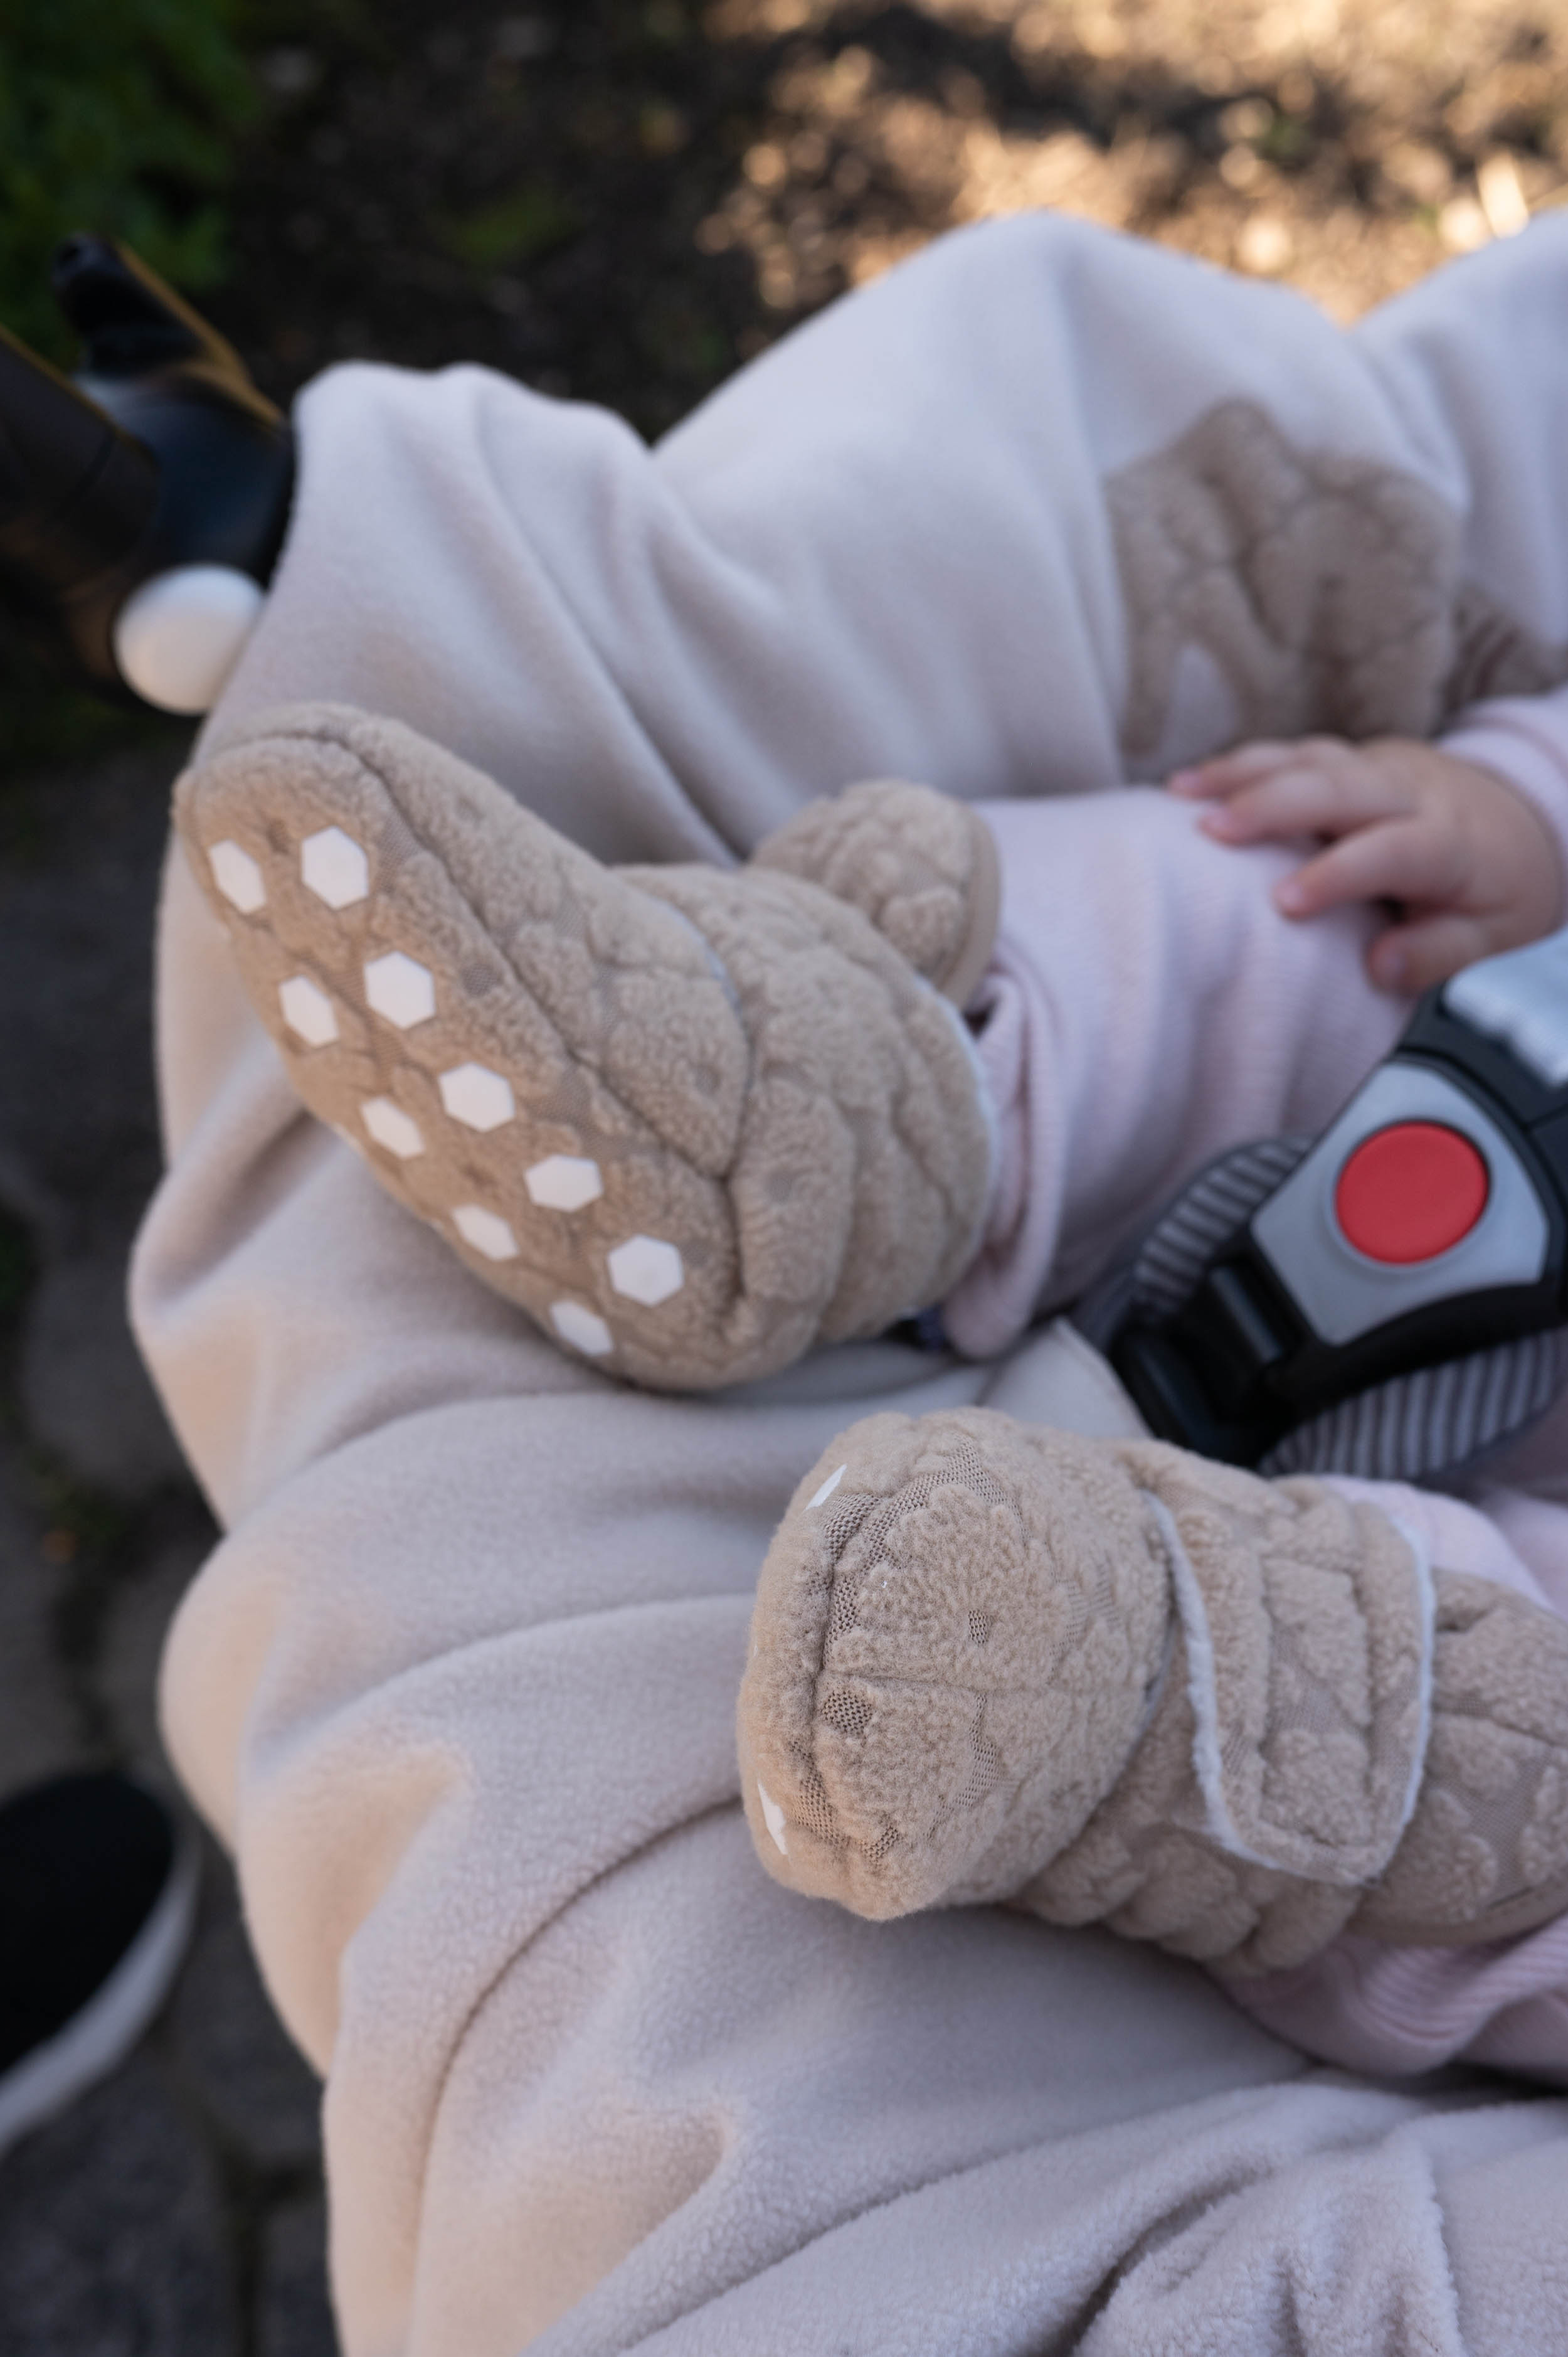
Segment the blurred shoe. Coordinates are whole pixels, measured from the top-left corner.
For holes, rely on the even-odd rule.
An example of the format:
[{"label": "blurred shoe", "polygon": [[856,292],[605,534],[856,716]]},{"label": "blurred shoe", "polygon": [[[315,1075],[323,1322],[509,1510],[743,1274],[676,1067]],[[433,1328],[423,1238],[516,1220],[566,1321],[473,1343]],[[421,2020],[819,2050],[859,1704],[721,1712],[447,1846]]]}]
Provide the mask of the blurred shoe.
[{"label": "blurred shoe", "polygon": [[159,1801],[119,1773],[70,1774],[26,1789],[0,1807],[0,2154],[118,2064],[149,2024],[168,1991],[192,1929],[199,1878],[198,1847]]}]

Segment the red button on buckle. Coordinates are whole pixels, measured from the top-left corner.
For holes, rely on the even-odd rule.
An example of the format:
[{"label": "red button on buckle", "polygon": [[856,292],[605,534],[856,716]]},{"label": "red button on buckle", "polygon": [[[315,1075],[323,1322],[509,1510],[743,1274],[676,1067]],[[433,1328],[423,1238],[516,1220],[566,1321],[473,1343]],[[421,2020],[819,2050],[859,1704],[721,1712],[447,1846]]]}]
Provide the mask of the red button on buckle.
[{"label": "red button on buckle", "polygon": [[1369,1258],[1386,1264],[1411,1265],[1430,1259],[1455,1246],[1477,1223],[1488,1198],[1489,1176],[1484,1155],[1464,1134],[1434,1123],[1418,1121],[1391,1125],[1359,1143],[1342,1168],[1336,1189],[1335,1211],[1341,1231],[1353,1247]]}]

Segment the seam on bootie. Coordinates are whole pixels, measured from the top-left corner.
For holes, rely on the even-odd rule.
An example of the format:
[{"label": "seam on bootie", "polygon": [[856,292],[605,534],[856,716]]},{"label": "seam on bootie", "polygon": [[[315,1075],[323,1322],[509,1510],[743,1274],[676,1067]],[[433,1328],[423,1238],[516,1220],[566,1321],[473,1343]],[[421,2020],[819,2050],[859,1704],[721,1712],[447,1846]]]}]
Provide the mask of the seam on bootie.
[{"label": "seam on bootie", "polygon": [[[1143,1491],[1167,1557],[1187,1656],[1187,1691],[1194,1721],[1191,1763],[1204,1805],[1206,1830],[1217,1846],[1246,1863],[1275,1872],[1289,1871],[1337,1887],[1363,1887],[1376,1877],[1330,1870],[1326,1857],[1316,1873],[1255,1848],[1240,1832],[1228,1799],[1219,1698],[1218,1667],[1205,1594],[1169,1506],[1154,1492]],[[1427,1552],[1406,1523],[1392,1515],[1387,1517],[1408,1550],[1418,1602],[1417,1722],[1407,1781],[1386,1854],[1391,1857],[1413,1813],[1419,1795],[1431,1725],[1435,1619],[1434,1590]]]},{"label": "seam on bootie", "polygon": [[1429,1546],[1413,1526],[1397,1513],[1386,1511],[1387,1518],[1410,1547],[1422,1608],[1422,1645],[1418,1676],[1418,1722],[1409,1781],[1400,1816],[1395,1844],[1408,1827],[1417,1807],[1431,1733],[1434,1676],[1436,1600]]},{"label": "seam on bootie", "polygon": [[[974,1037],[960,1007],[934,985],[918,974],[916,978],[941,1008],[961,1045],[971,1076],[985,1136],[986,1175],[971,1232],[966,1241],[962,1268],[954,1283],[960,1283],[982,1248],[987,1230],[1000,1173],[1001,1157],[1001,1133],[999,1117],[992,1098]],[[914,1306],[918,1311],[936,1305],[922,1303]]]},{"label": "seam on bootie", "polygon": [[1236,1827],[1224,1794],[1215,1655],[1208,1615],[1199,1584],[1169,1508],[1151,1491],[1142,1492],[1160,1535],[1169,1566],[1187,1660],[1187,1690],[1194,1718],[1192,1761],[1205,1809],[1206,1831],[1219,1847],[1251,1865],[1271,1868],[1277,1863],[1247,1845]]}]

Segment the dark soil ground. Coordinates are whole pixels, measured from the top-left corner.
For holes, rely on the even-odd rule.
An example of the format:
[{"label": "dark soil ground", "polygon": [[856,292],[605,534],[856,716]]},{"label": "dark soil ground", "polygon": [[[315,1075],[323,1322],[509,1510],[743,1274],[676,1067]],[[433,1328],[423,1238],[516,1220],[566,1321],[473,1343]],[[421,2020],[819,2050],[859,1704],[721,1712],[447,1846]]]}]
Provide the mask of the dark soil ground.
[{"label": "dark soil ground", "polygon": [[592,0],[499,13],[491,0],[391,0],[362,16],[317,7],[258,59],[270,113],[241,174],[237,274],[219,314],[278,396],[338,355],[371,353],[426,367],[466,358],[518,372],[545,391],[606,403],[655,434],[793,319],[953,221],[1051,200],[1266,274],[1290,275],[1345,316],[1517,220],[1563,179],[1566,34],[1543,9],[1307,0],[1305,5],[1039,5],[1039,0],[929,0],[922,6],[818,0]]},{"label": "dark soil ground", "polygon": [[[233,274],[208,308],[280,402],[332,361],[368,356],[420,367],[477,360],[553,393],[605,403],[655,435],[799,318],[956,221],[1054,202],[1259,274],[1286,277],[1346,318],[1455,253],[1515,229],[1568,179],[1568,17],[1540,0],[561,0],[521,8],[486,0],[253,0],[261,117],[235,167]],[[162,1628],[213,1534],[134,1362],[121,1307],[124,1251],[157,1165],[148,1032],[150,938],[165,794],[188,737],[170,724],[89,705],[13,659],[0,680],[0,1793],[72,1760],[113,1758],[161,1775],[150,1694]],[[147,2348],[213,2357],[326,2357],[319,2173],[309,2081],[274,2026],[242,1946],[231,1882],[213,1857],[201,1940],[166,2018],[125,2070],[0,2165],[0,2342],[37,2357],[116,2357]]]}]

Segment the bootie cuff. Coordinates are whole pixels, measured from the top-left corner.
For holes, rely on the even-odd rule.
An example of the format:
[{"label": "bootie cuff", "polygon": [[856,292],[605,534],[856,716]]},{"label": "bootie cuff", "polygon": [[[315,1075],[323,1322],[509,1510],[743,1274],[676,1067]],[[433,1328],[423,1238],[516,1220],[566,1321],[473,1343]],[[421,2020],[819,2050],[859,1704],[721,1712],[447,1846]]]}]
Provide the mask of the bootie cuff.
[{"label": "bootie cuff", "polygon": [[1235,1971],[1264,1971],[1304,1961],[1343,1928],[1393,1857],[1416,1806],[1431,1719],[1434,1587],[1420,1547],[1381,1512],[1312,1480],[1266,1482],[1157,1443],[1123,1443],[1113,1451],[1147,1498],[1169,1560],[1176,1627],[1172,1661],[1150,1727],[1124,1774],[1079,1839],[1018,1891],[1020,1903],[1057,1922],[1097,1921]]}]

